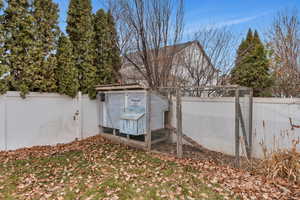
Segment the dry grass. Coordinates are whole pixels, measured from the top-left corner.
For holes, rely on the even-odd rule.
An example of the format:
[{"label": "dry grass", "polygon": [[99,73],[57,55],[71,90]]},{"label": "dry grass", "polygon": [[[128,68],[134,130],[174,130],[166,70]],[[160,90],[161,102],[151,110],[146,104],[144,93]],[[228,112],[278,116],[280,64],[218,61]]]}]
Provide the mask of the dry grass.
[{"label": "dry grass", "polygon": [[112,144],[99,136],[95,136],[87,139],[53,147],[48,146],[42,147],[36,147],[7,152],[0,152],[0,199],[36,199],[40,200],[55,199],[68,199],[72,200],[77,199],[105,199],[109,200],[126,199],[152,199],[207,199],[212,200],[225,199],[222,195],[214,189],[215,185],[208,185],[204,183],[205,179],[200,177],[200,172],[193,168],[177,164],[170,161],[165,161],[154,157],[149,153],[119,145]]},{"label": "dry grass", "polygon": [[273,152],[265,159],[261,161],[257,168],[258,172],[263,174],[264,175],[269,178],[275,179],[276,178],[286,178],[293,182],[300,184],[300,154],[296,149],[296,145],[300,142],[298,141],[294,141],[293,143],[293,147],[289,150],[280,150]]}]

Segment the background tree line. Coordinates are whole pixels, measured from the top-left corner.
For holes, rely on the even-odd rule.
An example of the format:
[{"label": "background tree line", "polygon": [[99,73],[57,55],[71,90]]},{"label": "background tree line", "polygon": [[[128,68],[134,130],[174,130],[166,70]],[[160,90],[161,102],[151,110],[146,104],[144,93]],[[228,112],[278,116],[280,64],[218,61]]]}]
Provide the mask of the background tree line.
[{"label": "background tree line", "polygon": [[61,31],[58,25],[59,11],[58,5],[51,0],[7,0],[4,2],[1,0],[0,47],[0,92],[4,94],[7,90],[20,91],[22,97],[24,97],[30,92],[57,92],[74,97],[79,90],[93,98],[96,96],[95,87],[98,84],[111,83],[116,81],[117,77],[117,72],[121,65],[117,43],[117,37],[115,29],[114,19],[110,13],[100,10],[93,14],[90,0],[70,0],[68,13],[66,35]]},{"label": "background tree line", "polygon": [[[300,31],[299,16],[297,11],[292,9],[286,9],[288,10],[279,12],[274,17],[268,30],[258,30],[261,34],[262,38],[259,36],[258,31],[249,29],[246,38],[242,39],[228,27],[211,25],[207,27],[200,27],[191,37],[192,41],[199,41],[214,68],[208,67],[208,63],[201,60],[196,61],[192,51],[190,56],[188,54],[183,57],[185,68],[189,71],[182,76],[187,76],[193,86],[201,86],[210,85],[212,81],[219,85],[230,84],[236,84],[253,88],[255,96],[274,96],[278,97],[299,96],[300,74],[300,61],[299,57],[300,49]],[[119,38],[118,40],[122,55],[136,70],[146,81],[149,87],[156,88],[169,84],[169,77],[173,76],[173,61],[176,51],[173,46],[181,42],[184,30],[184,2],[179,0],[170,0],[166,1],[162,0],[145,1],[137,0],[104,0],[105,4],[112,12],[116,21]],[[179,80],[186,79],[179,74],[175,74],[177,83],[171,85],[177,85]],[[170,51],[161,51],[165,46],[169,47]],[[241,40],[240,47],[235,44]],[[167,58],[160,63],[161,57]],[[216,72],[218,77],[214,82]],[[137,52],[133,56],[132,52]],[[177,16],[173,18],[168,16]]]},{"label": "background tree line", "polygon": [[[168,51],[159,51],[163,46],[172,46],[181,42],[184,29],[184,4],[182,0],[156,0],[151,1],[129,0],[107,0],[109,13],[101,9],[92,14],[91,0],[70,0],[67,22],[66,34],[60,31],[58,24],[59,9],[57,4],[50,0],[0,0],[1,9],[0,24],[0,92],[3,93],[8,90],[20,91],[23,98],[29,91],[44,92],[57,92],[74,97],[80,91],[94,99],[96,94],[95,89],[96,84],[112,83],[120,79],[118,72],[121,66],[120,54],[129,61],[142,75],[151,87],[156,88],[160,86],[167,85],[172,71],[172,60],[176,53],[175,49]],[[277,13],[268,31],[264,32],[262,40],[259,36],[258,32],[250,30],[237,49],[234,43],[238,40],[229,27],[199,27],[192,40],[199,41],[219,75],[217,84],[237,84],[253,88],[256,96],[297,96],[299,92],[300,78],[299,72],[300,34],[299,16],[297,10],[288,10]],[[197,83],[210,83],[215,73],[205,70],[209,69],[204,62],[199,62],[195,68],[187,67],[192,73],[188,75]],[[138,52],[138,59],[132,59],[132,52]],[[167,57],[161,62],[157,61],[162,57]],[[177,16],[173,18],[169,16]]]},{"label": "background tree line", "polygon": [[300,89],[300,25],[299,14],[296,9],[286,9],[277,13],[269,29],[265,32],[264,36],[265,41],[262,42],[256,30],[254,34],[250,28],[246,38],[242,41],[238,49],[235,61],[235,65],[230,74],[230,81],[232,84],[236,84],[253,88],[255,96],[295,97],[299,97]]}]

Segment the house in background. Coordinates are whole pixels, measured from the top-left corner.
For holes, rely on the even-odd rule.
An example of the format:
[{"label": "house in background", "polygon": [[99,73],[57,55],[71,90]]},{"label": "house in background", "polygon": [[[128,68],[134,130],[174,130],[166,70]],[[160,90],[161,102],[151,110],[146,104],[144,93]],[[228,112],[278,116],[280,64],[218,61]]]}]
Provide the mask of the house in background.
[{"label": "house in background", "polygon": [[[208,86],[217,85],[218,81],[219,71],[213,65],[210,59],[207,55],[204,49],[198,41],[191,41],[184,43],[160,48],[158,54],[163,56],[158,56],[160,62],[171,62],[171,72],[168,77],[168,83],[167,85],[171,86],[175,84],[175,82],[179,83],[184,86]],[[138,52],[128,54],[129,60],[125,58],[123,60],[123,64],[119,72],[122,78],[122,83],[126,84],[131,83],[138,83],[145,84],[145,79],[143,71],[144,70],[143,63],[140,56]],[[138,64],[139,68],[133,65],[131,61]],[[163,68],[158,70],[164,70]]]}]

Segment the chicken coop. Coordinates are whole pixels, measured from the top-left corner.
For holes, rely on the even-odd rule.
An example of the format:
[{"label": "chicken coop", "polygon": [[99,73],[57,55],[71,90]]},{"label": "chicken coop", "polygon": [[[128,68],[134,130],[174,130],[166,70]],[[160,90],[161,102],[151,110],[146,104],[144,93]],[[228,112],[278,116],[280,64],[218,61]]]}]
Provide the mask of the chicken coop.
[{"label": "chicken coop", "polygon": [[145,148],[150,146],[153,144],[167,139],[167,134],[163,131],[165,128],[167,118],[167,114],[169,110],[169,103],[168,98],[139,85],[135,84],[128,85],[108,85],[98,86],[96,89],[98,93],[99,113],[99,125],[101,134],[108,139],[134,146]]}]

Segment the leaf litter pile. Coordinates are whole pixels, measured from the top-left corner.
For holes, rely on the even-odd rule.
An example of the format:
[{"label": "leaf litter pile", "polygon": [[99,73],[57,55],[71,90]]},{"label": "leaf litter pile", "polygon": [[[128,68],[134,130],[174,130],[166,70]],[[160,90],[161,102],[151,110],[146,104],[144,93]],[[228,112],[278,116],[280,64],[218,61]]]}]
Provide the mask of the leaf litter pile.
[{"label": "leaf litter pile", "polygon": [[290,183],[283,179],[268,179],[263,176],[252,175],[248,172],[232,168],[228,166],[221,166],[209,161],[188,159],[178,159],[170,155],[149,153],[120,145],[112,144],[99,136],[95,136],[84,140],[63,145],[36,147],[6,152],[0,152],[0,199],[192,199],[300,199],[300,190],[298,185]]}]

